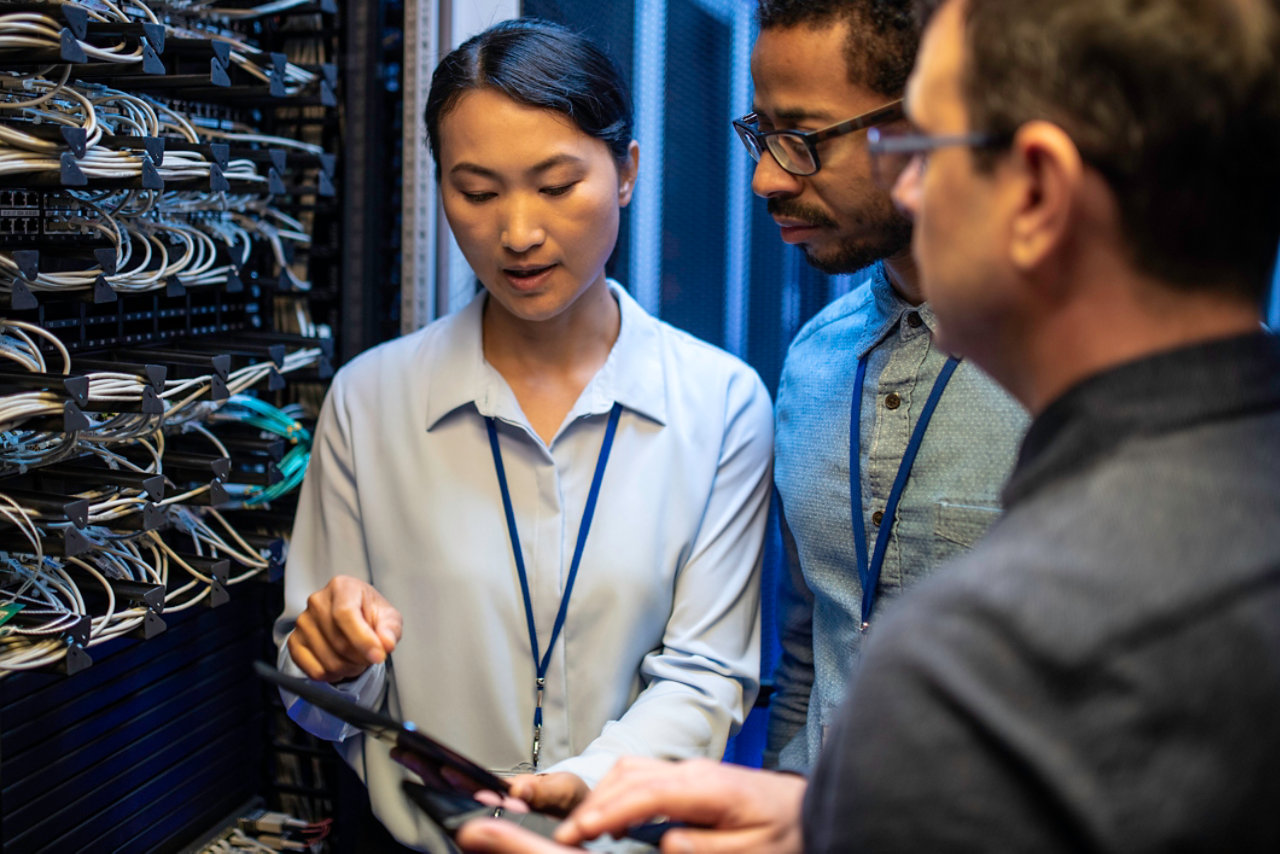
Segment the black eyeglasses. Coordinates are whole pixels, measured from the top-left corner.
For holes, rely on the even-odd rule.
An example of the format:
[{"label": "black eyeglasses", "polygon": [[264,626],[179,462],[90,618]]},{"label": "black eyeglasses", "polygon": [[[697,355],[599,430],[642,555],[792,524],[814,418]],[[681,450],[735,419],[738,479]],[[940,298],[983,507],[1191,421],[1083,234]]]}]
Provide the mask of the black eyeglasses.
[{"label": "black eyeglasses", "polygon": [[927,164],[927,155],[938,148],[956,146],[983,149],[1000,148],[1010,144],[1013,134],[996,134],[979,132],[953,135],[930,135],[911,128],[896,130],[873,128],[868,131],[868,148],[872,179],[883,189],[892,190],[905,170],[909,168],[916,170],[916,177],[922,174]]},{"label": "black eyeglasses", "polygon": [[756,112],[732,121],[733,127],[754,161],[758,162],[766,149],[774,158],[780,167],[790,173],[800,176],[808,176],[817,173],[821,167],[816,145],[822,141],[903,118],[902,100],[897,100],[875,110],[816,131],[784,130],[760,131],[757,126],[759,118]]}]

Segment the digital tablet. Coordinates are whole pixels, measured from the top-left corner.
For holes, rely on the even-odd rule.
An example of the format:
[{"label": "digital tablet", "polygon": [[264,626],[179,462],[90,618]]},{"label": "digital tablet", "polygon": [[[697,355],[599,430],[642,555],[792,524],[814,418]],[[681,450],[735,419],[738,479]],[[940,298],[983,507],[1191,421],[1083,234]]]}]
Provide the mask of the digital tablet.
[{"label": "digital tablet", "polygon": [[321,684],[280,673],[276,668],[264,662],[255,662],[254,667],[258,676],[372,736],[412,754],[425,765],[438,771],[448,770],[447,780],[453,781],[462,778],[467,784],[458,788],[470,794],[480,790],[489,790],[501,794],[508,793],[506,781],[452,749],[420,731],[410,722],[401,722],[385,714],[360,706]]},{"label": "digital tablet", "polygon": [[[405,793],[451,836],[467,820],[483,817],[497,817],[520,825],[542,836],[550,837],[560,819],[534,811],[523,813],[488,806],[469,797],[477,791],[485,790],[507,795],[509,788],[507,782],[461,754],[418,730],[411,722],[400,722],[387,715],[362,707],[318,683],[280,673],[275,667],[263,662],[255,662],[254,667],[258,676],[370,735],[412,754],[436,772],[436,776],[451,783],[450,789],[426,786],[406,780],[402,783]],[[678,822],[659,821],[629,828],[625,836],[656,846],[664,833],[671,828],[685,826]],[[465,786],[452,785],[460,779],[466,782]]]}]

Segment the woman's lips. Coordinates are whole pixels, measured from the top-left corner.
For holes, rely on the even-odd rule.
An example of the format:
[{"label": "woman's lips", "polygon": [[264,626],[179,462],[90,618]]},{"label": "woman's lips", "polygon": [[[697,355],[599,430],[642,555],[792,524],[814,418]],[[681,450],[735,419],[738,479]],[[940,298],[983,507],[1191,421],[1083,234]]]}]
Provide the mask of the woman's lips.
[{"label": "woman's lips", "polygon": [[503,276],[511,287],[518,291],[532,291],[544,284],[557,264],[522,267],[512,267],[502,268]]}]

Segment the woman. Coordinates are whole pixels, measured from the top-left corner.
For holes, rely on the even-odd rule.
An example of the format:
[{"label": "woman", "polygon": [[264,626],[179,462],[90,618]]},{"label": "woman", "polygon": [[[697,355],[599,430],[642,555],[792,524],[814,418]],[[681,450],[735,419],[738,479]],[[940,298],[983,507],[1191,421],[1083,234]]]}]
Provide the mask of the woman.
[{"label": "woman", "polygon": [[[319,421],[286,572],[286,609],[277,626],[282,668],[329,683],[373,706],[386,690],[388,708],[498,773],[539,772],[515,779],[513,792],[543,809],[568,809],[621,755],[716,756],[753,701],[758,679],[758,570],[769,486],[771,420],[769,396],[753,371],[734,358],[650,317],[604,272],[638,169],[628,99],[617,68],[596,46],[557,25],[526,19],[499,24],[447,55],[433,75],[425,116],[447,220],[483,289],[468,308],[364,354],[338,372]],[[399,791],[404,772],[379,744],[353,736],[339,747],[368,784],[376,813],[399,839],[429,845],[435,834]],[[314,709],[295,703],[290,712],[304,727],[331,739],[352,735]]]}]

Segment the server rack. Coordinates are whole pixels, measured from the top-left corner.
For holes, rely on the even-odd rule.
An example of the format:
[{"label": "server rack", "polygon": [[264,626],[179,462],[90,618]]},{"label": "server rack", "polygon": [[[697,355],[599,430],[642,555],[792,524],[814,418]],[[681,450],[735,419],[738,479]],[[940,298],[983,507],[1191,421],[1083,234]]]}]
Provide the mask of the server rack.
[{"label": "server rack", "polygon": [[[336,363],[384,337],[380,306],[388,300],[376,237],[392,230],[377,218],[389,177],[369,171],[387,131],[372,104],[394,96],[374,90],[394,67],[369,29],[383,27],[381,5],[323,0],[23,0],[0,3],[0,667],[0,851],[182,851],[255,799],[315,821],[332,811],[333,757],[293,731],[271,696],[248,677],[250,661],[272,655],[268,629],[280,606],[279,579],[313,418]],[[343,141],[361,139],[350,161]]]}]

